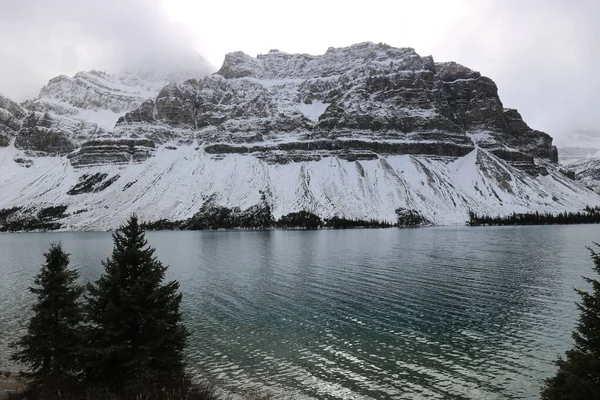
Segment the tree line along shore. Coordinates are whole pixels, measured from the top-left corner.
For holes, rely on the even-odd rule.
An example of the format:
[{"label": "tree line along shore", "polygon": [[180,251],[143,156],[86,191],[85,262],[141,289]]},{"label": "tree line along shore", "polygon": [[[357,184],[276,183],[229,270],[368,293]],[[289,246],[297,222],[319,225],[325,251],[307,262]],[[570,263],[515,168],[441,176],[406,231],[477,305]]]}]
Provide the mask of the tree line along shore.
[{"label": "tree line along shore", "polygon": [[[399,208],[395,210],[396,217],[393,221],[373,219],[348,218],[337,216],[324,218],[305,210],[284,215],[277,219],[273,217],[270,206],[265,202],[244,210],[237,207],[230,208],[219,206],[207,202],[190,218],[179,220],[160,219],[140,222],[144,230],[205,230],[228,229],[339,229],[374,228],[409,228],[429,226],[433,225],[428,219],[413,209]],[[593,224],[600,223],[600,206],[588,207],[576,212],[538,212],[514,213],[503,215],[489,215],[468,211],[468,219],[464,222],[468,226],[550,225],[583,224]],[[43,231],[51,231],[65,228],[59,220],[68,217],[66,205],[47,207],[37,211],[25,210],[21,206],[8,209],[0,209],[0,232]]]},{"label": "tree line along shore", "polygon": [[577,212],[541,213],[537,212],[523,213],[516,213],[500,216],[494,216],[482,214],[478,214],[469,210],[469,218],[467,222],[467,226],[499,226],[522,225],[559,225],[582,224],[595,224],[600,223],[600,206],[593,207],[587,206],[582,210]]}]

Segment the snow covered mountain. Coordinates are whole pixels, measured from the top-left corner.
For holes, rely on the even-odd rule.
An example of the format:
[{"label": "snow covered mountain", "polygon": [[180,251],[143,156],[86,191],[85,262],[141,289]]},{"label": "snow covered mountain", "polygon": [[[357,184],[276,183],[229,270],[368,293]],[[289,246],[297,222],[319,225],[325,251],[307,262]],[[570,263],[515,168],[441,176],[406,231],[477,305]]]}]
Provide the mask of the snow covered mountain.
[{"label": "snow covered mountain", "polygon": [[324,55],[287,54],[276,50],[254,58],[239,52],[229,54],[217,74],[158,87],[158,82],[93,72],[53,79],[38,98],[20,106],[0,96],[0,138],[7,137],[0,151],[0,210],[0,215],[35,215],[51,207],[62,206],[55,219],[65,229],[112,229],[134,211],[144,220],[180,220],[192,217],[204,205],[248,209],[266,203],[275,217],[304,210],[322,216],[395,221],[397,209],[413,210],[434,224],[463,224],[469,210],[493,215],[536,210],[553,212],[600,205],[600,197],[580,183],[572,181],[557,164],[557,152],[549,135],[529,128],[516,110],[504,108],[491,79],[456,63],[435,63],[432,57],[421,57],[412,49],[363,42],[346,48],[329,49]]},{"label": "snow covered mountain", "polygon": [[572,178],[584,184],[584,185],[600,194],[600,132],[579,130],[560,138],[558,142],[560,154],[560,164],[570,171]]},{"label": "snow covered mountain", "polygon": [[73,78],[62,75],[52,79],[42,88],[38,97],[22,104],[18,113],[13,105],[9,108],[18,114],[17,122],[12,124],[16,147],[27,151],[29,155],[66,155],[81,146],[84,141],[112,136],[112,131],[118,119],[127,112],[137,108],[144,100],[155,97],[162,87],[170,83],[182,81],[182,77],[146,73],[142,74],[125,73],[113,75],[98,71],[78,72]]},{"label": "snow covered mountain", "polygon": [[572,174],[572,178],[598,193],[600,193],[600,157],[595,157],[579,158],[570,160],[567,166]]}]

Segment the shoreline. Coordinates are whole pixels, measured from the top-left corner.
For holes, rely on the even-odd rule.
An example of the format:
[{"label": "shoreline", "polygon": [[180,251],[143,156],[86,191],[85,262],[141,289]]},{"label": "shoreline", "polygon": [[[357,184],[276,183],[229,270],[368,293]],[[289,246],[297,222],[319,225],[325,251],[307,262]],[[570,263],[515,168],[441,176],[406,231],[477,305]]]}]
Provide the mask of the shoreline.
[{"label": "shoreline", "polygon": [[8,399],[13,395],[20,392],[24,391],[27,387],[25,380],[19,373],[15,373],[10,371],[0,371],[0,400],[4,400]]},{"label": "shoreline", "polygon": [[[355,227],[348,227],[340,228],[330,227],[308,228],[299,227],[295,228],[283,228],[279,227],[265,228],[226,228],[204,229],[145,229],[146,232],[215,232],[238,231],[248,231],[252,232],[265,231],[294,231],[349,230],[353,230],[358,229],[362,230],[367,229],[410,229],[421,228],[444,227],[450,227],[467,226],[466,224],[458,225],[428,225],[413,227],[390,226],[382,227],[372,226],[374,227],[363,227],[359,226]],[[0,231],[0,235],[5,234],[36,233],[113,233],[116,229],[69,229],[47,230],[32,230],[10,231]]]},{"label": "shoreline", "polygon": [[[331,227],[309,228],[281,228],[277,227],[271,228],[224,228],[187,230],[189,229],[147,229],[146,232],[254,232],[277,231],[332,231],[355,230],[378,230],[399,229],[403,230],[408,229],[445,228],[467,227],[465,228],[488,228],[492,227],[496,228],[517,227],[570,226],[600,225],[600,222],[596,223],[579,223],[575,224],[571,223],[557,224],[559,223],[549,224],[491,224],[471,225],[467,223],[463,224],[441,225],[427,225],[412,227],[402,227],[398,226],[382,227],[358,227],[336,228]],[[51,233],[112,233],[116,230],[89,229],[91,230],[83,229],[62,229],[58,230],[43,230],[21,231],[0,231],[0,235],[11,234]]]}]

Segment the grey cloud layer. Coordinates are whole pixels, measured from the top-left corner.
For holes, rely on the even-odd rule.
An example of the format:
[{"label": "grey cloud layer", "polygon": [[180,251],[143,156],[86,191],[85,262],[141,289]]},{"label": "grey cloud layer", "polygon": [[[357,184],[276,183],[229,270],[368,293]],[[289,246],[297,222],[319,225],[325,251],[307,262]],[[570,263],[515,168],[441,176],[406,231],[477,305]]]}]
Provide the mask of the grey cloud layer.
[{"label": "grey cloud layer", "polygon": [[51,77],[61,74],[72,74],[83,69],[99,69],[113,72],[125,70],[140,70],[150,72],[176,72],[184,70],[192,75],[203,75],[213,68],[193,49],[193,37],[167,20],[157,1],[149,0],[106,0],[100,1],[78,0],[0,0],[0,91],[19,100],[35,96],[40,87]]},{"label": "grey cloud layer", "polygon": [[600,57],[600,26],[596,21],[600,13],[600,1],[594,0],[563,1],[559,0],[504,0],[494,2],[482,11],[481,18],[462,29],[453,44],[452,50],[460,61],[490,77],[498,84],[500,96],[506,107],[517,108],[532,127],[548,132],[558,140],[559,145],[566,145],[562,139],[575,130],[581,129],[600,132],[600,117],[597,110],[600,104],[600,76],[596,70]]}]

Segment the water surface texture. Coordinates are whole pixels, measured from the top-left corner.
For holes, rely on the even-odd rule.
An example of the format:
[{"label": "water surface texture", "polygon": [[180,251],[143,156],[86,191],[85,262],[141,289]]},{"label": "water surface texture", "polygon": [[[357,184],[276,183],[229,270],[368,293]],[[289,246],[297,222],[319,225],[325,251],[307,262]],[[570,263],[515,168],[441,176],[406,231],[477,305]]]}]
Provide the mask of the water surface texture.
[{"label": "water surface texture", "polygon": [[[170,266],[167,278],[180,280],[185,321],[193,333],[189,340],[188,363],[193,373],[214,379],[224,387],[262,387],[299,398],[342,399],[535,399],[542,380],[555,372],[551,362],[571,345],[570,335],[577,317],[573,287],[587,288],[580,275],[592,275],[591,262],[585,246],[600,239],[600,226],[554,226],[546,227],[445,228],[321,231],[150,232],[148,238],[162,261]],[[33,296],[26,290],[43,261],[42,254],[52,242],[60,242],[71,255],[72,266],[80,271],[82,283],[96,279],[103,270],[100,261],[109,256],[113,245],[109,233],[0,234],[0,368],[19,368],[8,361],[8,343],[16,338],[26,324]]]}]

